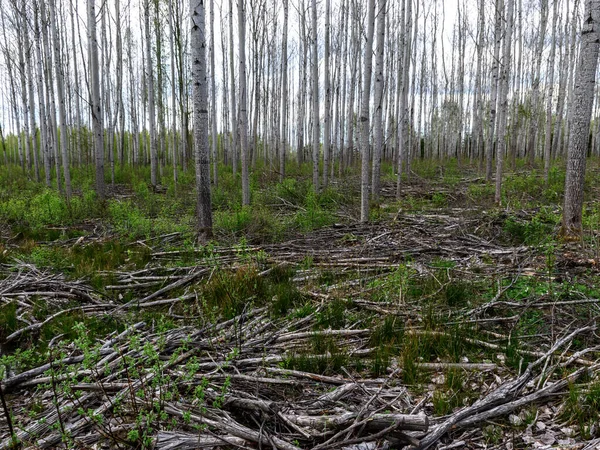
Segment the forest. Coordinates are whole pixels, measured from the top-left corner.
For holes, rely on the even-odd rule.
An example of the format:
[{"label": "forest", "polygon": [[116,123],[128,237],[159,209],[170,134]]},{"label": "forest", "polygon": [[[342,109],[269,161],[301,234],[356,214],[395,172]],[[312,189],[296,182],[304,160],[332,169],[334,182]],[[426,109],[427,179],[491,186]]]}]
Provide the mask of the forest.
[{"label": "forest", "polygon": [[600,449],[600,338],[597,327],[600,301],[600,89],[596,82],[600,51],[600,0],[0,0],[0,449],[256,449],[301,450]]}]

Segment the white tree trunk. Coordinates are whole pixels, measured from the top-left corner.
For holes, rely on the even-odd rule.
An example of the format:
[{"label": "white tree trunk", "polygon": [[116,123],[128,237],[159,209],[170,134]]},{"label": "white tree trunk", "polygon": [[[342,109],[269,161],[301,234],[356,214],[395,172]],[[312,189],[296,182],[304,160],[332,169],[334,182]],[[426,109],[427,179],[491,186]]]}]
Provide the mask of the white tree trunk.
[{"label": "white tree trunk", "polygon": [[318,37],[317,22],[317,5],[316,0],[312,0],[311,14],[312,22],[312,39],[311,43],[312,47],[311,75],[312,87],[312,161],[313,185],[315,192],[319,192],[319,175],[320,131],[319,96],[318,45],[317,41]]},{"label": "white tree trunk", "polygon": [[56,76],[56,84],[59,107],[59,116],[61,139],[61,152],[63,167],[63,173],[65,184],[65,193],[68,202],[72,194],[70,173],[69,164],[68,141],[68,135],[66,119],[66,100],[64,92],[64,75],[62,69],[60,50],[60,41],[57,29],[57,24],[55,4],[55,0],[50,0],[49,4],[50,14],[50,23],[52,36],[54,43],[54,60]]},{"label": "white tree trunk", "polygon": [[580,237],[582,230],[582,219],[584,180],[592,111],[600,45],[600,0],[585,0],[585,9],[581,34],[581,48],[576,71],[573,98],[573,106],[571,127],[569,139],[562,232],[568,238]]},{"label": "white tree trunk", "polygon": [[486,179],[489,183],[492,179],[492,172],[494,148],[497,104],[498,97],[500,48],[502,36],[501,33],[502,20],[503,0],[495,0],[495,4],[494,53],[492,63],[490,111],[489,116],[487,141],[486,150]]},{"label": "white tree trunk", "polygon": [[326,188],[328,184],[328,179],[330,159],[331,122],[332,111],[330,73],[329,65],[330,55],[330,43],[331,25],[330,21],[331,11],[331,0],[326,0],[325,15],[325,40],[324,63],[324,82],[325,104],[323,127],[323,187]]},{"label": "white tree trunk", "polygon": [[552,37],[551,52],[548,61],[548,92],[546,114],[546,122],[544,138],[544,176],[545,184],[547,185],[549,181],[549,176],[552,156],[551,152],[552,148],[552,111],[554,88],[554,70],[556,50],[558,7],[558,0],[555,0],[553,4]]},{"label": "white tree trunk", "polygon": [[501,204],[501,194],[504,154],[506,150],[506,130],[508,110],[508,101],[509,79],[511,64],[512,37],[514,10],[514,0],[508,0],[506,8],[505,30],[504,37],[502,66],[500,84],[499,106],[500,106],[498,125],[497,156],[496,163],[495,203]]},{"label": "white tree trunk", "polygon": [[288,116],[289,118],[288,109],[288,36],[287,32],[288,24],[288,0],[283,0],[284,14],[283,36],[282,43],[282,83],[281,118],[281,140],[279,154],[279,178],[280,182],[283,182],[285,175],[285,163],[288,143],[287,136],[288,131],[287,126]]},{"label": "white tree trunk", "polygon": [[540,104],[539,93],[539,89],[541,74],[541,68],[542,56],[545,40],[548,15],[548,0],[541,0],[541,16],[539,33],[535,56],[535,71],[533,76],[530,112],[529,138],[527,147],[528,159],[529,164],[533,165],[535,160],[536,146],[536,138],[538,126]]},{"label": "white tree trunk", "polygon": [[191,0],[190,5],[191,37],[192,84],[194,144],[196,182],[197,194],[197,216],[198,238],[199,242],[206,242],[212,235],[212,220],[210,182],[210,169],[208,131],[208,86],[206,62],[205,5],[204,0]]},{"label": "white tree trunk", "polygon": [[96,179],[96,193],[99,198],[103,199],[105,195],[104,166],[104,151],[103,118],[102,109],[100,99],[100,89],[98,55],[98,45],[96,33],[96,23],[95,0],[87,0],[88,10],[88,48],[90,64],[91,96],[91,111],[94,140],[95,157]]},{"label": "white tree trunk", "polygon": [[157,142],[156,128],[155,97],[154,79],[153,70],[151,43],[150,22],[150,0],[145,0],[144,15],[144,21],[146,61],[146,74],[148,86],[148,116],[150,140],[150,153],[151,175],[151,184],[155,189],[158,183],[158,165]]},{"label": "white tree trunk", "polygon": [[369,218],[369,166],[370,158],[369,133],[370,129],[369,125],[370,103],[371,80],[372,74],[372,57],[373,51],[375,0],[369,0],[367,8],[367,30],[364,63],[364,69],[361,108],[359,119],[360,128],[361,156],[361,222],[367,222]]},{"label": "white tree trunk", "polygon": [[217,146],[218,137],[217,128],[217,115],[216,92],[215,57],[215,50],[216,52],[214,36],[215,33],[214,28],[214,0],[210,0],[210,66],[211,88],[211,131],[212,137],[211,141],[212,147],[212,160],[213,170],[212,181],[215,187],[218,185],[218,169]]},{"label": "white tree trunk", "polygon": [[372,196],[374,200],[378,200],[380,192],[380,181],[381,161],[383,149],[383,136],[384,132],[383,115],[384,87],[384,40],[385,36],[386,4],[386,0],[380,0],[378,8],[377,23],[376,67],[375,72],[375,90],[374,94],[375,98],[374,125],[373,124],[374,132],[373,161],[372,166]]},{"label": "white tree trunk", "polygon": [[248,126],[247,109],[246,50],[245,0],[238,0],[238,27],[239,49],[239,92],[240,96],[239,113],[239,126],[241,138],[242,193],[242,205],[250,205],[249,174],[248,147]]}]

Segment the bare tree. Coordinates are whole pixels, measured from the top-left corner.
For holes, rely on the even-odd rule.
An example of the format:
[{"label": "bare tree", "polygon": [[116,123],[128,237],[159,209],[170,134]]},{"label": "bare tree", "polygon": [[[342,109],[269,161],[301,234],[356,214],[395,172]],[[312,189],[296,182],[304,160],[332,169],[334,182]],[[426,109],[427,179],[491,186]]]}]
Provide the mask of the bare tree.
[{"label": "bare tree", "polygon": [[548,92],[546,114],[546,121],[544,139],[544,179],[546,184],[548,184],[551,164],[552,152],[552,110],[554,90],[554,70],[556,50],[557,30],[558,6],[560,0],[554,0],[553,5],[552,36],[551,52],[548,61]]},{"label": "bare tree", "polygon": [[312,55],[311,68],[312,90],[312,145],[313,185],[315,192],[319,192],[319,163],[320,143],[319,134],[320,136],[319,117],[319,82],[318,59],[318,46],[317,41],[318,37],[317,24],[317,5],[316,0],[312,0],[311,16],[312,28]]},{"label": "bare tree", "polygon": [[372,61],[374,30],[375,0],[369,0],[367,8],[367,28],[365,52],[361,109],[359,118],[360,128],[361,152],[361,222],[367,222],[369,218],[369,164],[370,160],[369,141],[369,130],[370,99],[372,68]]},{"label": "bare tree", "polygon": [[288,111],[288,37],[287,33],[288,25],[288,0],[283,0],[284,14],[284,19],[282,45],[282,58],[281,62],[282,68],[282,79],[281,114],[281,141],[279,155],[279,178],[280,182],[283,182],[285,175],[285,163],[287,151],[287,134],[288,132],[287,123],[289,115],[287,109]]},{"label": "bare tree", "polygon": [[501,69],[499,104],[500,108],[498,122],[498,139],[497,144],[496,167],[495,202],[500,205],[501,199],[501,192],[503,168],[504,154],[506,150],[506,132],[508,109],[508,100],[509,78],[511,63],[512,35],[514,11],[514,0],[508,0],[505,16],[505,27],[503,47],[502,70]]},{"label": "bare tree", "polygon": [[96,23],[95,0],[87,0],[88,12],[88,48],[90,64],[91,113],[94,139],[96,178],[96,192],[99,198],[103,199],[105,195],[104,164],[104,145],[103,122],[102,106],[100,100],[100,87],[98,61],[98,45],[96,33]]},{"label": "bare tree", "polygon": [[568,239],[580,237],[582,230],[582,217],[584,180],[592,111],[600,45],[600,0],[585,0],[585,8],[581,36],[581,46],[575,79],[572,118],[569,140],[562,229],[562,234]]},{"label": "bare tree", "polygon": [[329,66],[330,54],[331,24],[330,20],[331,12],[331,0],[326,0],[325,15],[325,39],[324,62],[324,84],[325,102],[323,126],[323,188],[327,187],[328,183],[328,178],[330,159],[331,120],[331,93],[330,70]]},{"label": "bare tree", "polygon": [[70,200],[72,193],[70,172],[69,163],[67,122],[66,115],[66,99],[64,91],[64,79],[63,68],[61,62],[60,45],[60,41],[57,29],[57,25],[55,0],[50,0],[49,4],[50,14],[50,24],[52,36],[54,43],[54,58],[56,77],[56,83],[59,106],[59,117],[61,137],[61,152],[63,167],[63,173],[65,184],[65,194],[68,202]]},{"label": "bare tree", "polygon": [[245,13],[245,0],[238,0],[238,18],[239,60],[239,92],[240,96],[239,113],[239,126],[241,138],[242,191],[242,205],[250,205],[249,174],[248,145],[248,128],[247,105],[246,70],[246,36]]},{"label": "bare tree", "polygon": [[156,128],[155,95],[152,55],[151,44],[150,21],[150,0],[145,0],[144,13],[144,21],[146,60],[146,73],[148,88],[148,116],[150,139],[150,152],[151,174],[151,184],[155,189],[158,183],[158,161],[157,138]]},{"label": "bare tree", "polygon": [[204,0],[191,0],[190,6],[191,28],[191,34],[193,105],[194,144],[197,197],[197,218],[198,240],[205,243],[212,235],[212,221],[210,179],[209,145],[208,136],[208,86],[206,62],[205,5]]},{"label": "bare tree", "polygon": [[383,67],[386,9],[386,0],[380,0],[379,3],[377,19],[377,35],[376,58],[375,81],[375,89],[374,134],[373,158],[372,169],[372,196],[375,201],[379,198],[380,190],[380,177],[383,140],[383,112],[384,90],[384,78]]}]

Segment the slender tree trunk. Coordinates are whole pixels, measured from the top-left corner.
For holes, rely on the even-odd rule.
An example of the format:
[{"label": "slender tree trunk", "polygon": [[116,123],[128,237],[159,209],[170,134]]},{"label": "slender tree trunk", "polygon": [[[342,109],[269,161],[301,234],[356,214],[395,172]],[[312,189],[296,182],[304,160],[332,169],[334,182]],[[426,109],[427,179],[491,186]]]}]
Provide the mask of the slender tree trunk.
[{"label": "slender tree trunk", "polygon": [[49,151],[51,147],[50,141],[51,137],[48,128],[46,110],[44,96],[44,72],[42,62],[42,39],[40,25],[38,1],[36,0],[33,2],[34,10],[34,28],[35,52],[37,64],[37,85],[40,114],[40,137],[45,176],[46,187],[51,188],[51,164]]},{"label": "slender tree trunk", "polygon": [[104,199],[105,193],[104,168],[104,146],[103,123],[103,116],[100,98],[100,88],[98,56],[98,45],[96,33],[96,23],[95,0],[87,0],[88,10],[88,48],[90,64],[91,112],[94,138],[96,176],[96,191],[97,195],[100,199]]},{"label": "slender tree trunk", "polygon": [[214,36],[215,32],[214,27],[214,0],[210,0],[210,66],[211,88],[211,113],[212,121],[211,119],[212,131],[211,129],[212,138],[211,142],[212,146],[212,162],[213,168],[212,181],[215,187],[218,185],[218,169],[217,146],[218,137],[217,130],[217,109],[216,98],[215,53],[216,50]]},{"label": "slender tree trunk", "polygon": [[[28,98],[27,81],[24,52],[25,42],[23,31],[27,26],[25,19],[25,6],[21,3],[20,9],[16,2],[14,3],[16,22],[18,27],[17,32],[18,62],[19,68],[18,72],[21,86],[21,94],[23,121],[24,126],[23,129],[22,140],[24,143],[23,148],[25,159],[25,166],[29,172],[31,169],[31,163],[32,143],[30,137],[30,122],[31,118],[30,105]],[[35,132],[35,127],[32,131]]]},{"label": "slender tree trunk", "polygon": [[386,0],[379,0],[377,19],[377,35],[376,58],[375,81],[375,93],[374,130],[373,163],[372,164],[372,196],[374,200],[378,200],[380,193],[380,181],[381,161],[383,149],[383,136],[384,132],[383,115],[384,87],[384,40],[385,36],[386,4]]},{"label": "slender tree trunk", "polygon": [[311,70],[312,92],[312,149],[313,185],[315,192],[319,192],[319,178],[320,130],[319,124],[320,120],[319,105],[319,96],[318,45],[317,41],[318,37],[317,22],[317,5],[316,0],[312,0],[311,16],[312,18],[312,53]]},{"label": "slender tree trunk", "polygon": [[238,148],[238,138],[240,130],[238,122],[239,118],[238,113],[238,105],[236,100],[235,79],[235,57],[234,42],[233,19],[233,4],[232,0],[229,0],[229,33],[230,55],[230,80],[231,102],[231,106],[230,110],[231,114],[231,137],[232,167],[234,176],[234,180],[237,174],[238,158],[239,153]]},{"label": "slender tree trunk", "polygon": [[412,15],[412,0],[406,0],[406,10],[402,15],[402,43],[403,53],[402,76],[402,81],[400,101],[400,111],[398,129],[398,149],[396,197],[399,198],[401,193],[401,180],[402,176],[404,159],[408,156],[409,148],[408,149],[409,119],[408,92],[409,86],[411,53]]},{"label": "slender tree trunk", "polygon": [[208,133],[208,85],[206,63],[205,6],[205,0],[191,0],[190,6],[191,18],[191,35],[193,102],[194,146],[197,195],[197,216],[198,238],[199,242],[206,242],[212,235],[212,216],[211,205],[209,148]]},{"label": "slender tree trunk", "polygon": [[532,87],[530,114],[529,138],[527,148],[528,162],[532,167],[535,160],[536,146],[536,137],[539,123],[540,95],[539,88],[540,84],[542,55],[545,41],[548,13],[548,0],[541,0],[541,17],[539,33],[535,56],[535,70]]},{"label": "slender tree trunk", "polygon": [[174,13],[173,2],[169,0],[169,21],[170,35],[169,42],[171,73],[171,92],[172,124],[171,150],[173,169],[173,177],[175,189],[177,189],[178,179],[178,165],[179,161],[177,149],[177,117],[176,94],[176,85],[175,72],[176,58],[174,46],[174,40],[175,28],[174,24],[175,18]]},{"label": "slender tree trunk", "polygon": [[562,229],[562,234],[569,239],[575,239],[580,238],[582,231],[583,191],[591,120],[600,45],[600,0],[585,0],[585,7],[581,37],[581,48],[575,78],[572,119],[569,141]]},{"label": "slender tree trunk", "polygon": [[347,134],[343,162],[340,174],[344,172],[350,164],[352,158],[352,154],[354,150],[354,138],[355,116],[354,116],[358,66],[358,57],[360,48],[357,29],[358,25],[358,18],[359,14],[357,5],[350,8],[353,12],[353,18],[355,23],[350,26],[351,30],[351,40],[350,47],[353,47],[351,62],[349,89],[349,97],[347,111],[348,114],[346,130]]},{"label": "slender tree trunk", "polygon": [[558,7],[559,0],[554,0],[553,5],[552,38],[551,51],[548,62],[548,93],[546,113],[546,122],[544,140],[544,176],[545,184],[548,186],[552,155],[551,153],[552,145],[552,111],[554,88],[554,70],[556,49],[557,29]]},{"label": "slender tree trunk", "polygon": [[248,129],[247,106],[246,69],[246,51],[245,47],[246,43],[245,4],[245,0],[238,0],[238,27],[239,49],[239,88],[240,94],[239,117],[240,124],[241,146],[242,192],[242,205],[250,205],[249,174],[248,145]]},{"label": "slender tree trunk", "polygon": [[151,184],[155,190],[158,183],[158,158],[156,125],[155,98],[155,93],[151,44],[150,21],[150,0],[145,0],[144,15],[144,21],[146,53],[146,73],[148,88],[148,116],[150,139],[150,153],[151,175]]},{"label": "slender tree trunk", "polygon": [[325,189],[328,185],[328,181],[330,158],[331,121],[331,88],[329,63],[330,57],[330,43],[331,25],[330,21],[331,11],[331,0],[326,0],[325,15],[325,38],[324,61],[324,82],[325,104],[323,127],[323,186]]},{"label": "slender tree trunk", "polygon": [[491,91],[490,108],[488,126],[488,132],[486,150],[486,180],[491,183],[495,136],[496,112],[498,98],[499,72],[500,46],[502,37],[501,33],[503,0],[495,0],[495,17],[494,40],[495,38],[493,61],[492,60]]},{"label": "slender tree trunk", "polygon": [[281,116],[281,141],[279,155],[279,181],[282,182],[285,178],[285,163],[288,143],[287,136],[287,123],[289,115],[288,112],[288,33],[288,0],[283,0],[284,16],[282,47],[282,83]]},{"label": "slender tree trunk", "polygon": [[36,181],[40,182],[39,153],[40,146],[36,137],[37,131],[35,116],[36,116],[35,101],[34,79],[33,72],[33,61],[32,46],[29,35],[29,21],[26,12],[26,4],[25,0],[22,0],[21,4],[21,8],[23,12],[23,22],[24,20],[23,35],[24,41],[27,76],[30,127],[31,133],[33,158],[35,177]]},{"label": "slender tree trunk", "polygon": [[61,139],[61,153],[63,165],[63,174],[65,182],[65,193],[68,202],[70,200],[72,193],[70,173],[68,147],[68,137],[66,113],[66,102],[64,90],[64,76],[62,69],[60,50],[60,42],[57,28],[57,24],[55,4],[55,0],[50,0],[49,4],[50,14],[50,23],[52,36],[54,43],[54,58],[56,77],[56,84],[59,106],[59,115]]},{"label": "slender tree trunk", "polygon": [[474,116],[473,137],[475,144],[475,153],[478,157],[483,149],[483,132],[482,121],[483,117],[482,86],[482,60],[484,49],[485,23],[485,0],[480,0],[478,3],[477,56],[475,82],[475,107]]},{"label": "slender tree trunk", "polygon": [[495,201],[497,204],[501,204],[501,194],[504,154],[506,150],[506,130],[508,111],[508,101],[509,79],[511,64],[512,34],[514,11],[514,0],[508,0],[506,8],[505,31],[504,35],[502,67],[501,74],[499,104],[500,108],[498,124],[498,134],[497,149],[496,168]]},{"label": "slender tree trunk", "polygon": [[361,152],[361,222],[367,222],[369,218],[369,164],[370,160],[369,143],[369,130],[370,99],[372,68],[373,40],[374,36],[375,6],[375,0],[368,0],[367,23],[367,30],[364,63],[364,70],[361,109],[359,120],[360,126]]},{"label": "slender tree trunk", "polygon": [[300,35],[300,42],[302,58],[301,57],[300,69],[301,73],[299,79],[298,101],[297,130],[297,161],[300,168],[304,162],[304,148],[305,144],[304,139],[304,133],[306,109],[307,74],[307,50],[306,27],[306,13],[304,0],[301,0],[299,9]]}]

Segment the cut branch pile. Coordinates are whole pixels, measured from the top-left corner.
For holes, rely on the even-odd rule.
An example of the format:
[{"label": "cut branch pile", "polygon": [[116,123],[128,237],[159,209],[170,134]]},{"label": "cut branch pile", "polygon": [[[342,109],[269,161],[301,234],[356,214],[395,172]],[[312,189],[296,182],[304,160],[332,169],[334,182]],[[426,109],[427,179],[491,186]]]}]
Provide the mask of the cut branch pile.
[{"label": "cut branch pile", "polygon": [[[333,338],[350,353],[369,354],[366,344],[370,330],[326,330],[322,332],[305,332],[314,323],[314,315],[284,323],[273,323],[264,307],[205,329],[185,327],[159,333],[142,322],[94,346],[83,336],[76,343],[57,348],[50,363],[6,379],[2,384],[3,391],[24,400],[13,405],[15,415],[22,418],[17,428],[18,441],[37,448],[52,448],[65,439],[75,444],[88,446],[103,440],[125,443],[137,435],[154,442],[155,448],[182,449],[205,446],[270,446],[281,449],[313,448],[322,450],[366,443],[386,442],[390,445],[411,445],[419,449],[429,448],[449,432],[454,433],[506,415],[525,405],[550,398],[585,373],[593,375],[600,369],[598,364],[576,370],[563,378],[549,381],[556,368],[550,364],[553,355],[568,346],[575,337],[595,331],[593,327],[582,328],[564,337],[519,376],[499,384],[474,403],[445,418],[428,418],[405,388],[399,384],[402,368],[391,369],[385,378],[357,379],[345,368],[346,376],[329,376],[282,368],[296,353],[286,348],[298,348],[317,335]],[[25,414],[35,403],[40,413],[34,419]],[[12,439],[5,434],[0,449],[10,449]],[[308,358],[327,358],[331,355],[304,355]]]}]

